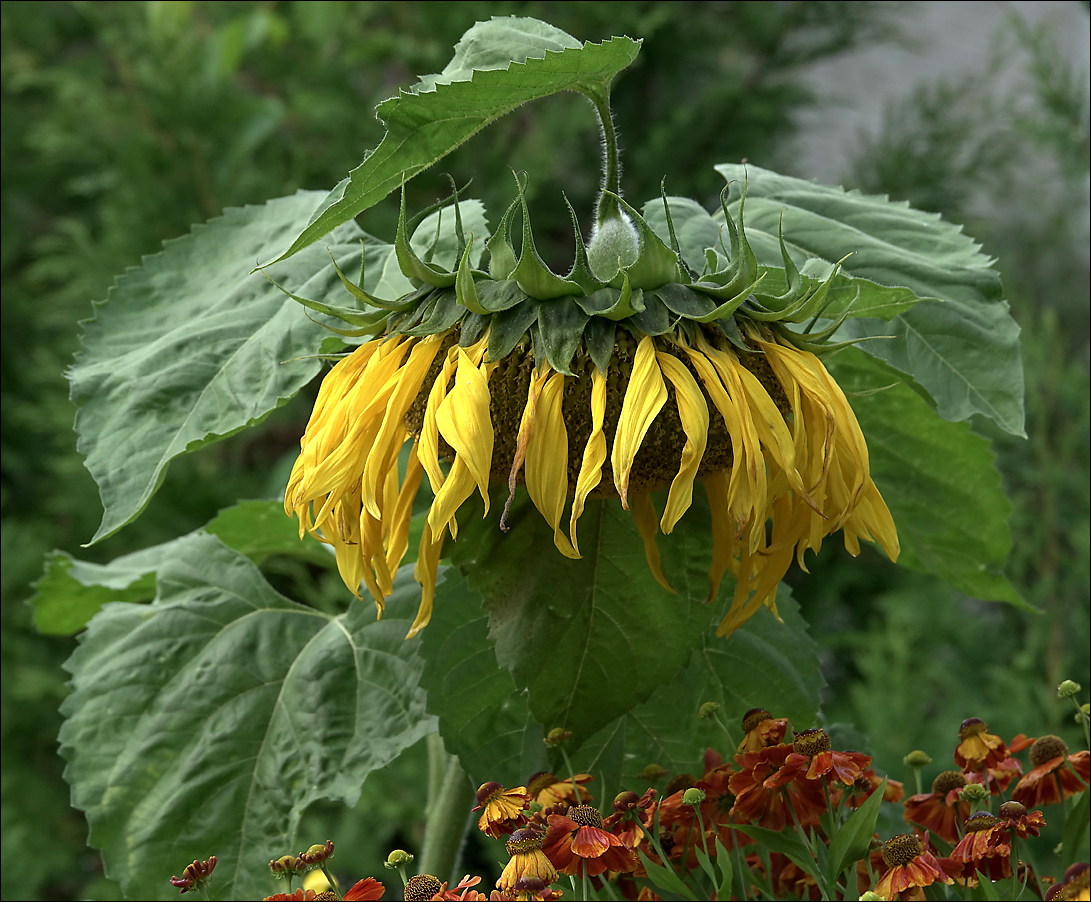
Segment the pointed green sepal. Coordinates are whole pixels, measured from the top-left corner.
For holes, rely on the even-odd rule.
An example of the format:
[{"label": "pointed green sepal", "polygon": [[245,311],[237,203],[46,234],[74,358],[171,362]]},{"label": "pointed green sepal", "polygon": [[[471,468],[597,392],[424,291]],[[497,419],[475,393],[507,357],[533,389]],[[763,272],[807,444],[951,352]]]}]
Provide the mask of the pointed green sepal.
[{"label": "pointed green sepal", "polygon": [[566,195],[562,194],[571,216],[575,243],[575,254],[573,264],[565,278],[580,285],[585,295],[590,295],[604,286],[603,282],[595,276],[590,267],[587,256],[587,250],[583,240],[577,215]]},{"label": "pointed green sepal", "polygon": [[483,307],[479,301],[474,281],[473,273],[470,263],[470,256],[474,237],[471,235],[470,242],[466,244],[458,267],[455,285],[457,302],[475,314],[483,315],[490,312]]},{"label": "pointed green sepal", "polygon": [[359,301],[390,311],[397,311],[407,309],[415,304],[417,299],[411,295],[390,301],[380,299],[369,294],[362,289],[364,283],[366,252],[361,239],[361,246],[362,256],[360,280],[358,285],[349,280],[339,267],[331,252],[330,257],[336,272],[346,290]]},{"label": "pointed green sepal", "polygon": [[517,178],[519,193],[518,201],[522,211],[522,242],[519,260],[511,276],[530,297],[540,300],[547,300],[574,295],[583,295],[583,290],[579,284],[556,275],[544,263],[536,249],[531,226],[529,211],[525,198],[523,183]]},{"label": "pointed green sepal", "polygon": [[608,374],[610,360],[614,352],[617,326],[614,321],[602,317],[592,316],[585,327],[583,336],[585,347],[595,366],[604,375]]},{"label": "pointed green sepal", "polygon": [[623,280],[621,288],[608,287],[602,288],[585,297],[577,297],[576,302],[587,314],[606,318],[613,321],[620,321],[645,310],[643,292],[639,289],[632,290],[627,273],[623,273]]},{"label": "pointed green sepal", "polygon": [[[420,259],[412,248],[409,238],[406,222],[405,190],[403,184],[400,210],[395,242],[395,249],[399,266],[403,273],[407,278],[445,289],[454,285],[457,273],[445,271]],[[440,226],[437,222],[437,236]]]},{"label": "pointed green sepal", "polygon": [[519,204],[518,197],[509,206],[501,219],[495,232],[485,245],[490,253],[489,268],[489,275],[495,280],[505,280],[510,278],[516,267],[517,261],[514,249],[511,243],[511,223],[513,215]]},{"label": "pointed green sepal", "polygon": [[539,302],[538,319],[535,329],[540,333],[534,347],[541,347],[550,366],[556,371],[569,376],[573,375],[569,367],[573,355],[580,345],[584,329],[590,318],[578,305],[573,298]]},{"label": "pointed green sepal", "polygon": [[384,322],[391,313],[388,309],[363,313],[355,309],[330,305],[301,297],[287,290],[261,269],[262,274],[283,293],[305,307],[320,313],[337,318],[351,325],[363,328],[369,328],[378,323]]}]

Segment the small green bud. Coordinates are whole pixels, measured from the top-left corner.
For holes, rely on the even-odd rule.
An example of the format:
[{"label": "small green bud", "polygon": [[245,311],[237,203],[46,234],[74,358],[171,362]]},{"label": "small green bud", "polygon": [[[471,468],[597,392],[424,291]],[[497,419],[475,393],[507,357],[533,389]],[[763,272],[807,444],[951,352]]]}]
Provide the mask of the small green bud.
[{"label": "small green bud", "polygon": [[716,702],[707,702],[702,704],[699,710],[698,715],[700,719],[706,719],[711,718],[720,707]]},{"label": "small green bud", "polygon": [[639,774],[640,779],[647,782],[654,782],[661,779],[666,776],[669,772],[658,764],[653,763],[647,765]]},{"label": "small green bud", "polygon": [[573,733],[561,727],[555,727],[549,731],[547,735],[543,740],[544,744],[550,747],[558,746],[563,744],[573,737]]},{"label": "small green bud", "polygon": [[903,759],[903,763],[908,766],[917,768],[924,767],[930,764],[932,760],[930,756],[925,752],[921,750],[914,750],[907,754]]},{"label": "small green bud", "polygon": [[682,799],[683,804],[695,806],[699,805],[705,800],[706,796],[704,791],[696,787],[692,787],[683,792]]},{"label": "small green bud", "polygon": [[972,803],[984,801],[989,798],[990,794],[989,789],[980,784],[974,783],[969,783],[963,788],[959,794],[960,800]]},{"label": "small green bud", "polygon": [[868,890],[859,897],[861,902],[881,902],[883,897],[870,890]]},{"label": "small green bud", "polygon": [[1071,698],[1080,692],[1081,685],[1072,680],[1064,680],[1057,688],[1057,693],[1059,698]]},{"label": "small green bud", "polygon": [[637,230],[628,218],[623,214],[617,218],[611,218],[597,225],[587,250],[588,263],[593,273],[602,280],[608,281],[616,275],[621,267],[629,266],[637,260],[639,253],[639,236]]},{"label": "small green bud", "polygon": [[414,860],[414,856],[404,850],[396,849],[389,854],[383,865],[388,869],[397,869],[405,866]]}]

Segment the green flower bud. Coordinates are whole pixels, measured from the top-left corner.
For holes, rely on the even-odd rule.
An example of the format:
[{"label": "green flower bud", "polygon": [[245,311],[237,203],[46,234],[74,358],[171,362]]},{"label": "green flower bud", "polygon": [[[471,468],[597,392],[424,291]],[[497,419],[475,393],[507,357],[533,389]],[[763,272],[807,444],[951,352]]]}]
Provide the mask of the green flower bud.
[{"label": "green flower bud", "polygon": [[930,756],[925,752],[921,750],[914,750],[907,754],[903,759],[904,764],[911,767],[924,767],[930,764],[932,760]]},{"label": "green flower bud", "polygon": [[707,702],[702,704],[699,710],[698,715],[700,719],[706,719],[711,718],[720,707],[716,702]]},{"label": "green flower bud", "polygon": [[639,236],[637,230],[628,217],[623,214],[617,218],[611,218],[598,225],[587,249],[588,263],[593,273],[602,280],[608,281],[616,275],[621,267],[628,266],[635,262],[639,255]]},{"label": "green flower bud", "polygon": [[395,869],[403,867],[414,860],[414,856],[404,850],[396,849],[391,852],[383,865],[389,869]]},{"label": "green flower bud", "polygon": [[1071,698],[1080,692],[1081,685],[1072,680],[1064,680],[1057,688],[1057,693],[1059,698]]},{"label": "green flower bud", "polygon": [[692,787],[683,792],[682,799],[683,804],[695,806],[699,805],[705,800],[706,796],[704,791],[696,787]]}]

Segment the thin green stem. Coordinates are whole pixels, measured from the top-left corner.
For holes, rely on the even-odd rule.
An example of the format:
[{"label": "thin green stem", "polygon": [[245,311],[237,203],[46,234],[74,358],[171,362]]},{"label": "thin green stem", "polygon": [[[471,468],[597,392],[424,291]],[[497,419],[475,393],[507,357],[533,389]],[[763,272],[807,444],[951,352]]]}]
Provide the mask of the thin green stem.
[{"label": "thin green stem", "polygon": [[325,876],[330,888],[340,902],[343,897],[333,877],[328,868],[326,862],[321,862],[320,867],[323,874]]},{"label": "thin green stem", "polygon": [[720,717],[717,712],[713,712],[712,716],[723,731],[727,739],[728,744],[728,748],[736,747],[737,746],[728,727]]},{"label": "thin green stem", "polygon": [[617,217],[620,213],[620,208],[614,195],[621,196],[619,149],[609,101],[609,87],[604,85],[599,88],[582,91],[591,100],[598,116],[603,147],[602,178],[601,189],[596,206],[596,223],[600,224],[610,218]]}]

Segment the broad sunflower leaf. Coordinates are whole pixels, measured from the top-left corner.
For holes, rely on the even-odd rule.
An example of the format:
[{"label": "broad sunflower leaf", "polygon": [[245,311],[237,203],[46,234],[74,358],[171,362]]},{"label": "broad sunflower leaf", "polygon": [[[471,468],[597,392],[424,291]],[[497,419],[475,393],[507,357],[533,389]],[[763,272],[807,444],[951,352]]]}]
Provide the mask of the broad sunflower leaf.
[{"label": "broad sunflower leaf", "polygon": [[464,577],[454,568],[442,568],[434,611],[428,628],[422,631],[421,655],[425,662],[420,684],[427,692],[428,711],[436,715],[446,751],[458,755],[462,765],[476,785],[493,779],[508,787],[523,784],[531,774],[547,769],[543,728],[530,714],[525,693],[518,692],[511,674],[497,662],[494,644],[488,637],[488,619],[480,594],[469,587]]},{"label": "broad sunflower leaf", "polygon": [[922,301],[887,323],[855,318],[844,325],[844,338],[890,336],[894,338],[866,342],[861,347],[911,377],[931,395],[941,416],[956,422],[983,413],[1010,434],[1024,436],[1023,380],[1018,328],[1002,298],[1001,278],[977,243],[957,226],[900,202],[787,177],[753,166],[725,164],[714,167],[731,183],[729,209],[734,215],[746,186],[745,214],[747,235],[760,264],[775,266],[782,261],[778,236],[782,216],[785,241],[796,264],[801,267],[813,257],[830,264],[853,252],[842,265],[843,274],[889,286],[908,288]]},{"label": "broad sunflower leaf", "polygon": [[[81,561],[59,550],[47,555],[44,574],[35,584],[35,594],[29,599],[37,629],[44,634],[75,635],[106,604],[113,601],[134,603],[152,600],[156,591],[155,573],[174,551],[184,537],[126,555],[104,565]],[[271,555],[289,555],[325,567],[335,567],[335,560],[326,547],[308,535],[301,540],[295,523],[284,516],[282,503],[270,501],[244,501],[233,507],[223,510],[203,529],[258,563]]]},{"label": "broad sunflower leaf", "polygon": [[[626,714],[622,784],[637,786],[640,772],[649,764],[656,764],[672,773],[689,772],[700,776],[702,750],[713,747],[728,761],[743,736],[740,724],[745,712],[754,707],[766,708],[776,717],[788,717],[797,730],[814,724],[823,683],[817,649],[788,586],[782,583],[777,592],[777,609],[785,623],[779,623],[767,609],[759,612],[725,640],[714,635],[723,612],[718,607],[700,646],[693,651],[688,663],[646,701]],[[609,740],[612,725],[590,739],[580,755],[594,757]],[[728,727],[728,736],[715,719],[700,719],[697,710],[707,701],[720,705],[716,715]],[[729,601],[734,584],[721,591]]]},{"label": "broad sunflower leaf", "polygon": [[[498,661],[510,670],[517,689],[527,689],[531,715],[548,730],[559,726],[574,732],[576,745],[644,699],[661,683],[672,678],[700,640],[708,624],[707,607],[710,526],[701,504],[694,504],[671,535],[658,538],[667,576],[679,594],[671,595],[656,582],[648,568],[640,535],[631,514],[623,510],[617,501],[588,501],[579,523],[580,560],[567,559],[553,548],[553,531],[520,488],[506,519],[511,531],[502,533],[494,519],[482,520],[480,502],[465,504],[460,512],[458,540],[448,546],[452,561],[466,573],[469,585],[483,595]],[[491,502],[496,510],[503,508],[506,492],[497,491]]]},{"label": "broad sunflower leaf", "polygon": [[197,534],[180,541],[158,570],[158,595],[151,605],[111,604],[94,618],[68,664],[74,690],[61,709],[67,717],[60,738],[74,805],[87,813],[93,846],[102,849],[107,872],[131,898],[172,898],[176,894],[164,879],[164,866],[217,854],[216,893],[232,899],[260,898],[273,888],[266,862],[298,846],[294,832],[303,809],[319,798],[355,803],[366,774],[383,766],[435,727],[425,710],[416,642],[403,639],[420,594],[408,569],[400,573],[384,619],[376,622],[371,603],[356,602],[336,618],[279,596],[250,561],[212,536]]},{"label": "broad sunflower leaf", "polygon": [[[100,491],[105,513],[92,543],[113,533],[138,516],[160,484],[171,459],[254,424],[294,395],[322,366],[314,356],[329,332],[260,273],[250,271],[305,220],[317,197],[314,192],[302,192],[261,205],[234,209],[166,245],[163,250],[121,276],[85,327],[82,350],[69,374],[72,398],[77,404],[78,447]],[[339,281],[326,247],[315,247],[306,255],[269,271],[285,288],[306,297],[341,305],[352,300]],[[348,222],[331,237],[328,247],[346,273],[359,272],[362,238],[369,277],[378,280],[391,249]]]},{"label": "broad sunflower leaf", "polygon": [[442,158],[489,124],[524,103],[567,90],[602,92],[616,74],[632,63],[641,43],[626,37],[614,37],[599,44],[581,43],[561,30],[531,18],[504,17],[477,23],[464,34],[443,74],[422,78],[419,84],[379,104],[375,113],[387,130],[380,144],[319,204],[307,226],[278,260],[291,256],[383,199],[393,190]]},{"label": "broad sunflower leaf", "polygon": [[902,544],[898,563],[935,575],[971,597],[1007,602],[1033,612],[1002,572],[1012,544],[1008,521],[1012,508],[1003,488],[988,441],[972,432],[968,424],[948,422],[936,417],[925,399],[901,381],[891,369],[858,349],[848,349],[826,360],[828,368],[848,395],[867,442],[872,476],[891,512]]}]

